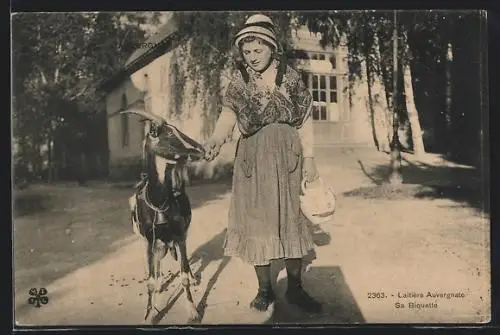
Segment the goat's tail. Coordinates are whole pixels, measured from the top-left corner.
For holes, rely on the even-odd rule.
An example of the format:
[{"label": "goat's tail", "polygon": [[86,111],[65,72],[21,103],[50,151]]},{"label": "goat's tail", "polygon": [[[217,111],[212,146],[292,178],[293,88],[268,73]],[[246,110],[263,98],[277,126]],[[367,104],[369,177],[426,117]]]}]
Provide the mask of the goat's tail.
[{"label": "goat's tail", "polygon": [[142,235],[140,233],[139,223],[137,215],[137,199],[135,193],[133,196],[129,198],[129,203],[130,217],[132,224],[133,232],[138,236]]},{"label": "goat's tail", "polygon": [[129,206],[129,210],[132,212],[134,212],[137,205],[137,201],[136,196],[135,194],[131,196],[128,200]]}]

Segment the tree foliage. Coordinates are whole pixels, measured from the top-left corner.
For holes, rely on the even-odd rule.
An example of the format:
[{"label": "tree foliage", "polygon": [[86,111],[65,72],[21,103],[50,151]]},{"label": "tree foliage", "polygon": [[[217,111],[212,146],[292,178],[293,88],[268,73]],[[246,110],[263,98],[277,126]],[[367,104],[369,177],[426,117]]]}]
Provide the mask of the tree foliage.
[{"label": "tree foliage", "polygon": [[101,81],[113,75],[124,65],[126,60],[145,36],[145,32],[140,26],[148,22],[156,23],[159,17],[132,13],[17,13],[12,16],[12,34],[13,94],[14,98],[13,109],[14,136],[19,142],[19,150],[24,159],[30,161],[40,160],[40,147],[53,137],[55,132],[63,126],[68,134],[68,140],[86,137],[97,114],[104,113],[103,94],[98,88]]},{"label": "tree foliage", "polygon": [[[434,150],[452,154],[461,154],[461,147],[479,148],[478,135],[481,125],[480,100],[477,96],[481,88],[469,89],[466,78],[477,77],[480,72],[481,39],[480,24],[481,16],[478,11],[456,11],[428,10],[426,11],[398,11],[399,50],[398,57],[401,69],[405,64],[411,67],[416,102],[425,132],[432,135],[431,144]],[[393,86],[392,73],[392,29],[393,25],[392,12],[367,10],[365,11],[345,11],[311,12],[302,13],[298,16],[301,23],[307,25],[312,32],[322,34],[321,44],[335,47],[345,42],[349,50],[348,57],[350,85],[360,78],[362,62],[366,62],[367,71],[381,77],[386,91],[387,105],[391,106]],[[449,44],[454,52],[452,82],[447,83],[445,72]],[[451,115],[446,115],[445,101],[452,98]],[[406,113],[401,107],[398,111],[400,121],[405,121]],[[454,86],[451,98],[445,92],[448,85]],[[468,136],[458,129],[464,129],[466,122]],[[473,93],[475,99],[465,99]],[[400,96],[397,101],[404,102],[404,97]],[[464,103],[469,103],[469,108],[464,108]],[[471,160],[475,153],[471,153]]]}]

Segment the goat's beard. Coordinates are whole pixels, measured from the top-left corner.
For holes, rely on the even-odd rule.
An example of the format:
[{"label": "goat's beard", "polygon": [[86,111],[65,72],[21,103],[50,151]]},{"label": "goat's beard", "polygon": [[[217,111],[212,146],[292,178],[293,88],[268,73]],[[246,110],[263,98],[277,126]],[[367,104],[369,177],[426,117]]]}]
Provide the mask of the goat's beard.
[{"label": "goat's beard", "polygon": [[172,184],[174,188],[179,189],[186,185],[189,185],[190,179],[189,180],[188,168],[185,162],[180,162],[173,167],[172,176]]}]

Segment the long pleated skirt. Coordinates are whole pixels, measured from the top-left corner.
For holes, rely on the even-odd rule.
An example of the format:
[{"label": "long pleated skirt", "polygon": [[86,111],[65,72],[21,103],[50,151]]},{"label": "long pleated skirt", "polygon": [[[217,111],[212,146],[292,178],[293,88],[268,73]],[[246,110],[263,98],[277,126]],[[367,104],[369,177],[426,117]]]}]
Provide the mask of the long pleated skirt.
[{"label": "long pleated skirt", "polygon": [[249,137],[241,137],[238,144],[235,160],[231,203],[229,211],[229,222],[224,245],[224,255],[229,256],[235,256],[253,265],[268,265],[272,259],[289,258],[301,258],[311,252],[314,246],[311,234],[307,224],[307,220],[300,211],[300,186],[302,175],[302,150],[300,138],[298,132],[295,128],[285,124],[272,124],[262,128],[259,132]]}]

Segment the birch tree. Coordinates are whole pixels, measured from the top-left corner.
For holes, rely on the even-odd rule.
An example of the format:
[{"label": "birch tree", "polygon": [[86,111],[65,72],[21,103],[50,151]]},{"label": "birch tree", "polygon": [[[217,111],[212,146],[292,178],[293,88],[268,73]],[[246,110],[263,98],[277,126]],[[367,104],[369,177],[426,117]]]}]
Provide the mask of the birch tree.
[{"label": "birch tree", "polygon": [[415,102],[412,78],[411,65],[410,61],[411,57],[411,53],[407,41],[407,34],[403,32],[402,35],[402,41],[403,53],[406,57],[403,58],[402,66],[403,72],[403,80],[404,94],[406,109],[410,126],[413,146],[413,151],[415,155],[421,155],[425,153],[425,148],[423,140],[423,135],[419,118],[419,114]]}]

